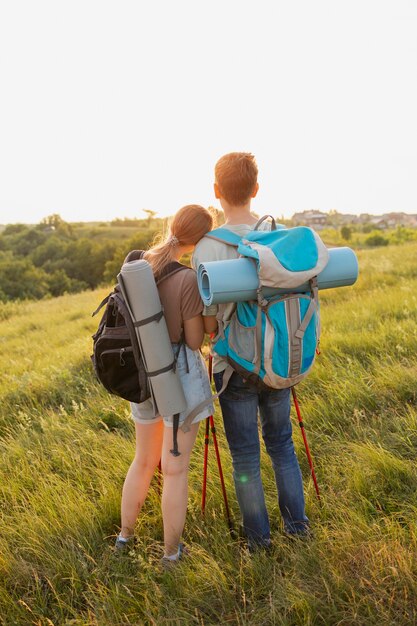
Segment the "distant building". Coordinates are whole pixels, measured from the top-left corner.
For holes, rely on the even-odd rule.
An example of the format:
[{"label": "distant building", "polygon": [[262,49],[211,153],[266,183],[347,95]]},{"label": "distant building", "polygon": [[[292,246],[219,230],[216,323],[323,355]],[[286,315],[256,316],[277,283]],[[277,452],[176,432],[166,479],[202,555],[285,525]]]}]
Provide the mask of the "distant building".
[{"label": "distant building", "polygon": [[384,216],[378,215],[372,215],[364,214],[366,215],[361,215],[361,221],[364,223],[368,222],[378,227],[383,228],[387,228]]},{"label": "distant building", "polygon": [[372,216],[369,221],[377,227],[382,229],[395,228],[399,226],[408,227],[417,227],[417,215],[413,214],[408,214],[401,212],[392,212],[379,216]]},{"label": "distant building", "polygon": [[402,212],[396,213],[393,212],[385,215],[389,227],[394,228],[398,226],[417,226],[417,216],[415,215],[403,213]]},{"label": "distant building", "polygon": [[342,214],[341,212],[338,216],[341,224],[343,225],[360,223],[360,221],[361,221],[359,216],[354,214]]},{"label": "distant building", "polygon": [[316,230],[320,230],[326,226],[328,215],[318,210],[307,210],[302,212],[296,213],[292,216],[292,222],[296,225],[304,225],[315,228]]},{"label": "distant building", "polygon": [[370,224],[380,229],[392,229],[401,226],[413,228],[417,228],[417,214],[409,214],[402,212],[393,212],[380,215],[374,215],[366,213],[356,214],[343,214],[333,210],[329,213],[325,213],[319,210],[304,210],[306,211],[294,213],[291,219],[292,224],[297,225],[305,225],[318,230],[325,228],[326,226],[338,228],[341,226],[351,224]]},{"label": "distant building", "polygon": [[417,214],[408,214],[407,216],[406,214],[407,220],[406,225],[409,227],[417,228]]}]

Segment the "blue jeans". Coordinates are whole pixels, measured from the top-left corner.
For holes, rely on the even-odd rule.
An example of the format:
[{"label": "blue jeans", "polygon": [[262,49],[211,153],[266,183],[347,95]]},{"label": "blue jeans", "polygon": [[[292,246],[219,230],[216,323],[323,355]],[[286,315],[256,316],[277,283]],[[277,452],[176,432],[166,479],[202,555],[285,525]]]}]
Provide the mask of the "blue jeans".
[{"label": "blue jeans", "polygon": [[[267,451],[272,461],[278,493],[278,501],[286,532],[293,534],[306,532],[309,522],[306,516],[301,472],[294,448],[290,415],[290,389],[264,391],[260,391],[246,383],[237,373],[233,373],[226,389],[219,398],[223,416],[225,431],[233,462],[233,474],[237,498],[243,519],[243,528],[251,548],[270,545],[270,528],[260,471],[260,445],[258,427],[258,407],[262,429],[262,434]],[[214,380],[217,391],[222,387],[223,371],[214,375]]]}]

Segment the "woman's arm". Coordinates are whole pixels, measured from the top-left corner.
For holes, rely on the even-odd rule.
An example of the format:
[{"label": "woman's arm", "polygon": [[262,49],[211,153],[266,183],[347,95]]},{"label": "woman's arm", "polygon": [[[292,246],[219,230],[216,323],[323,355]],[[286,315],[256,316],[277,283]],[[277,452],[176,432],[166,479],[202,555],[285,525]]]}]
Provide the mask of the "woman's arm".
[{"label": "woman's arm", "polygon": [[203,342],[204,338],[204,327],[203,318],[201,314],[189,319],[183,321],[183,325],[185,338],[185,341],[189,348],[193,350],[196,350],[200,348]]}]

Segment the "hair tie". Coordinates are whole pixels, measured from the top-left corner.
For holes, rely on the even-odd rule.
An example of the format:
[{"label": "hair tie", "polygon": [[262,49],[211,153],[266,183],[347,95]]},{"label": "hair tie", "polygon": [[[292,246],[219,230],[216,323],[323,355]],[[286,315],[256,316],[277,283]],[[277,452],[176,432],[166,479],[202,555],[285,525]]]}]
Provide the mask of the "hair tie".
[{"label": "hair tie", "polygon": [[179,243],[179,242],[178,238],[174,235],[170,235],[170,236],[168,239],[167,243],[173,247],[178,245]]}]

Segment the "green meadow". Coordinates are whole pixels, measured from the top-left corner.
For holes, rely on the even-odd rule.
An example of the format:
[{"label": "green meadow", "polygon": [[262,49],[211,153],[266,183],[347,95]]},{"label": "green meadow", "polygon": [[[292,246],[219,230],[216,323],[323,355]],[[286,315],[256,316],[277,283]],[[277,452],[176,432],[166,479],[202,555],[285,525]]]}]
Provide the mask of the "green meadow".
[{"label": "green meadow", "polygon": [[[112,550],[118,528],[121,487],[134,451],[134,436],[127,403],[106,393],[95,380],[90,363],[91,337],[99,321],[90,314],[108,291],[104,288],[51,299],[0,304],[0,499],[0,624],[5,626],[230,625],[344,626],[417,625],[417,241],[404,244],[359,251],[360,277],[355,286],[321,293],[322,327],[321,353],[309,378],[298,386],[298,394],[322,497],[321,506],[316,497],[300,433],[294,416],[294,436],[305,482],[307,513],[315,530],[312,540],[290,541],[283,535],[272,470],[266,453],[263,457],[264,480],[273,533],[273,550],[267,554],[248,555],[238,532],[231,534],[227,527],[213,446],[209,455],[209,482],[205,517],[200,513],[204,442],[202,426],[191,462],[189,508],[184,538],[191,553],[173,572],[161,572],[162,524],[156,479],[136,528],[137,546],[121,559]],[[215,416],[232,515],[238,531],[239,517],[233,488],[230,460],[224,440],[219,412]]]}]

